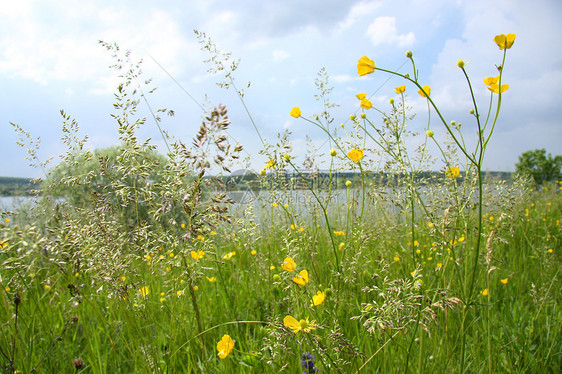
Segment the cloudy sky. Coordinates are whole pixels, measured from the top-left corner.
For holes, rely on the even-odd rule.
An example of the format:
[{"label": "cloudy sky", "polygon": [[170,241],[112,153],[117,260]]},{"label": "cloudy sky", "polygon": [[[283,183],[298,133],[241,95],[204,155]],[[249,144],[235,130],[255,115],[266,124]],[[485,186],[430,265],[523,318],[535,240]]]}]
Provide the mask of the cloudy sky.
[{"label": "cloudy sky", "polygon": [[[554,154],[562,154],[562,129],[560,115],[562,91],[562,23],[562,2],[558,0],[498,0],[492,1],[412,0],[392,1],[346,0],[241,0],[169,1],[37,0],[3,1],[0,10],[0,176],[39,177],[41,172],[28,166],[25,150],[16,145],[17,137],[9,122],[15,122],[41,140],[39,155],[42,161],[54,156],[53,164],[65,150],[61,139],[61,109],[76,118],[80,126],[80,134],[89,136],[88,147],[93,149],[117,144],[117,128],[110,116],[117,79],[108,66],[115,62],[98,41],[115,42],[123,49],[130,49],[134,60],[143,59],[144,78],[152,77],[158,90],[148,98],[153,108],[166,107],[175,110],[176,117],[164,119],[163,129],[188,143],[197,130],[202,113],[200,105],[224,103],[228,106],[231,122],[230,136],[244,145],[254,169],[259,170],[267,160],[258,153],[262,145],[235,93],[216,86],[222,76],[207,74],[206,55],[200,48],[194,29],[207,33],[221,50],[230,52],[241,62],[233,76],[239,88],[245,87],[245,102],[264,137],[271,143],[286,129],[290,130],[294,153],[301,161],[307,148],[306,135],[324,153],[330,152],[325,137],[306,122],[287,115],[293,106],[300,106],[305,117],[320,112],[323,106],[316,99],[315,78],[322,67],[327,70],[333,90],[330,99],[339,105],[332,113],[337,124],[344,122],[359,109],[355,93],[367,92],[376,107],[389,111],[388,99],[395,96],[394,87],[406,83],[380,72],[361,78],[357,77],[356,62],[364,54],[375,60],[377,66],[406,73],[411,69],[405,58],[405,51],[413,50],[422,83],[432,86],[432,97],[441,108],[446,119],[462,122],[469,143],[473,138],[474,124],[468,115],[470,100],[457,60],[464,59],[482,110],[488,109],[489,93],[482,82],[484,77],[497,75],[495,65],[500,64],[502,53],[491,39],[497,34],[516,33],[517,38],[505,65],[504,82],[511,86],[503,97],[502,112],[486,157],[485,167],[489,170],[512,171],[520,153],[541,147]],[[416,131],[427,125],[426,103],[409,84],[406,93],[417,115],[409,126]],[[154,123],[148,122],[139,132],[140,137],[152,137],[163,151],[158,131]],[[431,125],[438,138],[444,130],[435,122]],[[369,115],[375,122],[381,119],[373,110]]]}]

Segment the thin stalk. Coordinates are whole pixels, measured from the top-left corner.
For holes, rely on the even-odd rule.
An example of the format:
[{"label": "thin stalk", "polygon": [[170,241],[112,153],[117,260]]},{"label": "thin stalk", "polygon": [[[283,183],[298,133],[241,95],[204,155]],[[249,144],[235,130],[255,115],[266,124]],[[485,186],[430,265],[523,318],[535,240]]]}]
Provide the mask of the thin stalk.
[{"label": "thin stalk", "polygon": [[359,373],[380,351],[385,348],[386,345],[393,340],[394,337],[399,334],[401,330],[398,330],[395,334],[390,337],[384,344],[380,346],[378,350],[358,369],[355,374]]},{"label": "thin stalk", "polygon": [[288,162],[299,175],[303,179],[307,185],[308,189],[309,189],[320,206],[322,210],[330,237],[333,251],[336,262],[336,267],[339,273],[341,273],[341,270],[335,242],[327,211],[324,205],[317,195],[307,179],[303,176],[301,172],[295,167],[293,163],[289,160]]}]

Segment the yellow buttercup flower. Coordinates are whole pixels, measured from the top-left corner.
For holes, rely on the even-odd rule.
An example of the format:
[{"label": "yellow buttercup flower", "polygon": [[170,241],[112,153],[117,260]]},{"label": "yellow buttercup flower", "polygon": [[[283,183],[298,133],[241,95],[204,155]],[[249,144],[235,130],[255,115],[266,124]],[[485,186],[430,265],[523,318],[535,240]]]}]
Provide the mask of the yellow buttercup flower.
[{"label": "yellow buttercup flower", "polygon": [[423,91],[422,89],[418,90],[418,92],[422,97],[426,97],[430,96],[431,92],[431,90],[430,86],[423,86]]},{"label": "yellow buttercup flower", "polygon": [[276,163],[275,159],[270,159],[266,165],[263,167],[266,169],[271,169],[275,167]]},{"label": "yellow buttercup flower", "polygon": [[304,286],[309,282],[309,275],[307,270],[303,270],[291,280],[293,281],[293,282],[299,285]]},{"label": "yellow buttercup flower", "polygon": [[483,296],[487,296],[489,293],[489,289],[487,288],[482,291],[481,292],[481,293]]},{"label": "yellow buttercup flower", "polygon": [[504,278],[506,279],[501,279],[501,283],[503,284],[507,284],[508,282],[508,278]]},{"label": "yellow buttercup flower", "polygon": [[232,252],[226,253],[222,258],[226,260],[230,260],[235,254],[236,256],[236,252],[234,251]]},{"label": "yellow buttercup flower", "polygon": [[357,65],[358,75],[362,76],[373,73],[376,67],[375,62],[366,56],[362,56],[359,60]]},{"label": "yellow buttercup flower", "polygon": [[361,161],[364,156],[364,151],[363,149],[355,148],[348,152],[348,156],[353,162],[357,162]]},{"label": "yellow buttercup flower", "polygon": [[295,107],[290,111],[290,115],[293,117],[298,118],[300,117],[302,113],[299,107],[297,107],[299,106]]},{"label": "yellow buttercup flower", "polygon": [[325,293],[321,291],[318,291],[316,295],[313,295],[312,300],[312,305],[310,306],[318,306],[322,304],[325,300]]},{"label": "yellow buttercup flower", "polygon": [[289,257],[285,259],[281,266],[282,266],[282,269],[289,272],[293,272],[296,268],[296,266],[297,266],[295,262],[292,258]]},{"label": "yellow buttercup flower", "polygon": [[483,80],[484,83],[488,86],[492,85],[493,84],[497,84],[499,80],[499,76],[495,77],[488,77]]},{"label": "yellow buttercup flower", "polygon": [[[483,80],[483,82],[487,85],[489,90],[495,93],[500,93],[499,80],[499,76],[495,76],[497,77],[488,77]],[[509,85],[507,84],[502,84],[501,87],[501,91],[502,93],[506,91],[509,87]]]},{"label": "yellow buttercup flower", "polygon": [[369,100],[365,98],[363,98],[360,103],[360,106],[365,109],[370,109],[372,106],[372,102]]},{"label": "yellow buttercup flower", "polygon": [[284,326],[288,327],[289,328],[295,333],[297,333],[302,330],[308,333],[310,332],[310,331],[315,329],[315,321],[309,321],[308,318],[298,321],[293,317],[289,315],[286,315],[283,320]]},{"label": "yellow buttercup flower", "polygon": [[333,231],[334,235],[339,236],[344,236],[346,235],[344,231],[334,231],[334,233]]},{"label": "yellow buttercup flower", "polygon": [[405,92],[406,86],[407,85],[402,85],[400,86],[399,86],[395,88],[395,92],[398,94],[401,94]]},{"label": "yellow buttercup flower", "polygon": [[234,347],[235,343],[231,337],[229,335],[225,334],[219,342],[218,341],[217,348],[219,358],[224,359],[231,353]]},{"label": "yellow buttercup flower", "polygon": [[494,40],[498,46],[500,50],[509,49],[511,48],[517,35],[509,33],[507,35],[503,34],[495,35]]},{"label": "yellow buttercup flower", "polygon": [[193,249],[190,253],[192,258],[197,261],[198,260],[200,260],[205,254],[205,252],[201,250],[197,251],[193,251]]},{"label": "yellow buttercup flower", "polygon": [[302,328],[299,322],[293,317],[289,315],[286,315],[283,320],[284,326],[285,326],[291,329],[294,333],[298,333]]},{"label": "yellow buttercup flower", "polygon": [[361,100],[365,99],[367,94],[365,93],[360,93],[355,96],[360,100]]},{"label": "yellow buttercup flower", "polygon": [[140,292],[141,296],[145,297],[146,296],[149,294],[149,288],[147,286],[143,286],[140,290]]},{"label": "yellow buttercup flower", "polygon": [[458,177],[460,175],[460,171],[458,167],[456,166],[451,166],[445,171],[445,175],[449,178],[453,179]]},{"label": "yellow buttercup flower", "polygon": [[497,94],[505,92],[508,88],[509,90],[509,85],[507,84],[502,84],[501,86],[501,90],[498,84],[493,84],[487,87],[492,92]]},{"label": "yellow buttercup flower", "polygon": [[209,282],[212,283],[216,282],[216,277],[206,277]]}]

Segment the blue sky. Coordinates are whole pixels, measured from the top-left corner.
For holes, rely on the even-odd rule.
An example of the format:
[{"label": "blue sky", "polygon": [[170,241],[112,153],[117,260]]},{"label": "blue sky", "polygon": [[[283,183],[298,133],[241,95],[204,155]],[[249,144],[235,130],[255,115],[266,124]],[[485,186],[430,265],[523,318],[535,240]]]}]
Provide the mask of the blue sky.
[{"label": "blue sky", "polygon": [[[388,98],[396,96],[393,87],[405,83],[379,72],[360,79],[356,73],[357,59],[366,54],[381,67],[408,72],[410,67],[404,56],[407,50],[413,51],[423,84],[432,86],[432,96],[442,110],[446,119],[462,122],[465,129],[467,142],[473,141],[473,125],[468,114],[470,103],[464,79],[455,62],[461,58],[467,62],[466,68],[473,81],[480,106],[485,109],[490,96],[481,79],[497,74],[494,65],[501,63],[502,53],[491,39],[498,33],[516,33],[517,38],[505,65],[504,82],[511,86],[503,98],[502,112],[486,157],[485,169],[512,172],[521,152],[542,147],[552,154],[562,154],[562,126],[560,120],[562,81],[562,51],[560,47],[562,2],[555,0],[453,1],[447,0],[361,1],[321,0],[247,1],[69,1],[22,0],[5,3],[0,8],[0,123],[0,176],[39,177],[41,172],[28,166],[25,150],[16,145],[17,137],[9,123],[15,122],[41,140],[40,159],[53,158],[52,165],[65,150],[61,139],[61,109],[76,118],[80,126],[80,134],[89,136],[88,148],[106,147],[117,143],[117,126],[111,119],[113,96],[118,80],[108,66],[112,64],[110,54],[98,44],[99,40],[118,43],[122,49],[132,50],[134,60],[142,58],[145,78],[153,77],[158,90],[148,98],[152,106],[172,108],[177,116],[163,120],[162,128],[188,144],[198,129],[202,113],[200,108],[149,56],[153,57],[200,103],[227,104],[232,123],[229,132],[233,139],[244,145],[252,169],[259,170],[268,159],[259,154],[261,143],[234,92],[215,86],[221,77],[207,73],[206,54],[201,51],[193,29],[208,33],[221,50],[228,51],[241,62],[234,76],[239,88],[252,84],[245,92],[245,101],[263,136],[273,144],[278,134],[288,128],[297,161],[302,161],[307,150],[306,135],[324,155],[330,148],[324,136],[304,121],[288,116],[291,107],[299,105],[305,116],[322,111],[320,103],[314,99],[316,74],[325,66],[333,88],[331,100],[341,105],[332,112],[338,125],[359,109],[355,94],[366,91],[377,108],[388,110]],[[409,85],[406,93],[417,115],[410,124],[412,130],[423,130],[427,122],[426,104]],[[163,151],[157,127],[149,121],[139,132],[140,137],[151,137]],[[443,136],[443,129],[434,121],[432,128],[438,137]],[[372,111],[371,118],[376,122],[380,118]]]}]

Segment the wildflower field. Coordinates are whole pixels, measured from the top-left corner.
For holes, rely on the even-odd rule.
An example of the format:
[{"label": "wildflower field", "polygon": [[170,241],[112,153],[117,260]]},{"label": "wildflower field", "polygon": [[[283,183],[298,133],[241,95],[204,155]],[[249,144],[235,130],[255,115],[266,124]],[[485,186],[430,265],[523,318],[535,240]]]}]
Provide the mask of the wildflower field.
[{"label": "wildflower field", "polygon": [[[326,111],[311,116],[304,107],[288,108],[287,115],[302,120],[302,128],[321,128],[331,145],[328,168],[320,171],[312,159],[298,164],[287,132],[270,144],[263,138],[263,170],[232,179],[230,171],[242,168],[243,145],[231,142],[227,108],[220,105],[205,113],[197,137],[186,143],[161,130],[165,150],[136,136],[140,126],[161,126],[161,115],[174,114],[168,109],[155,110],[149,118],[138,118],[138,107],[150,102],[139,66],[115,45],[103,44],[114,57],[123,81],[116,90],[113,117],[119,132],[119,146],[104,155],[87,149],[76,120],[62,112],[62,135],[68,150],[59,166],[50,169],[38,158],[35,139],[20,126],[13,124],[32,161],[45,170],[35,207],[1,214],[0,234],[0,369],[5,373],[281,373],[426,373],[503,372],[554,373],[562,371],[561,250],[562,180],[535,186],[522,176],[508,180],[491,179],[483,170],[485,152],[496,126],[501,126],[501,96],[509,94],[509,52],[516,38],[511,33],[492,38],[499,48],[497,61],[489,62],[494,76],[471,80],[462,59],[457,62],[458,73],[465,75],[474,123],[462,125],[443,117],[431,94],[433,88],[419,81],[413,52],[405,53],[413,68],[408,75],[384,69],[368,56],[358,57],[357,74],[391,74],[403,80],[386,108],[375,108],[365,92],[356,94],[361,110],[344,126],[334,126],[326,74],[320,73],[317,84]],[[412,116],[406,93],[426,98],[430,114],[424,133],[413,133],[407,125]],[[211,69],[224,73],[225,81],[245,101],[233,78],[234,66],[224,66],[208,36],[197,34],[211,55]],[[488,86],[489,102],[476,103],[473,86]],[[468,132],[476,133],[476,147],[468,146],[464,139]],[[419,139],[413,150],[407,139]],[[233,201],[236,191],[246,199]]]}]

